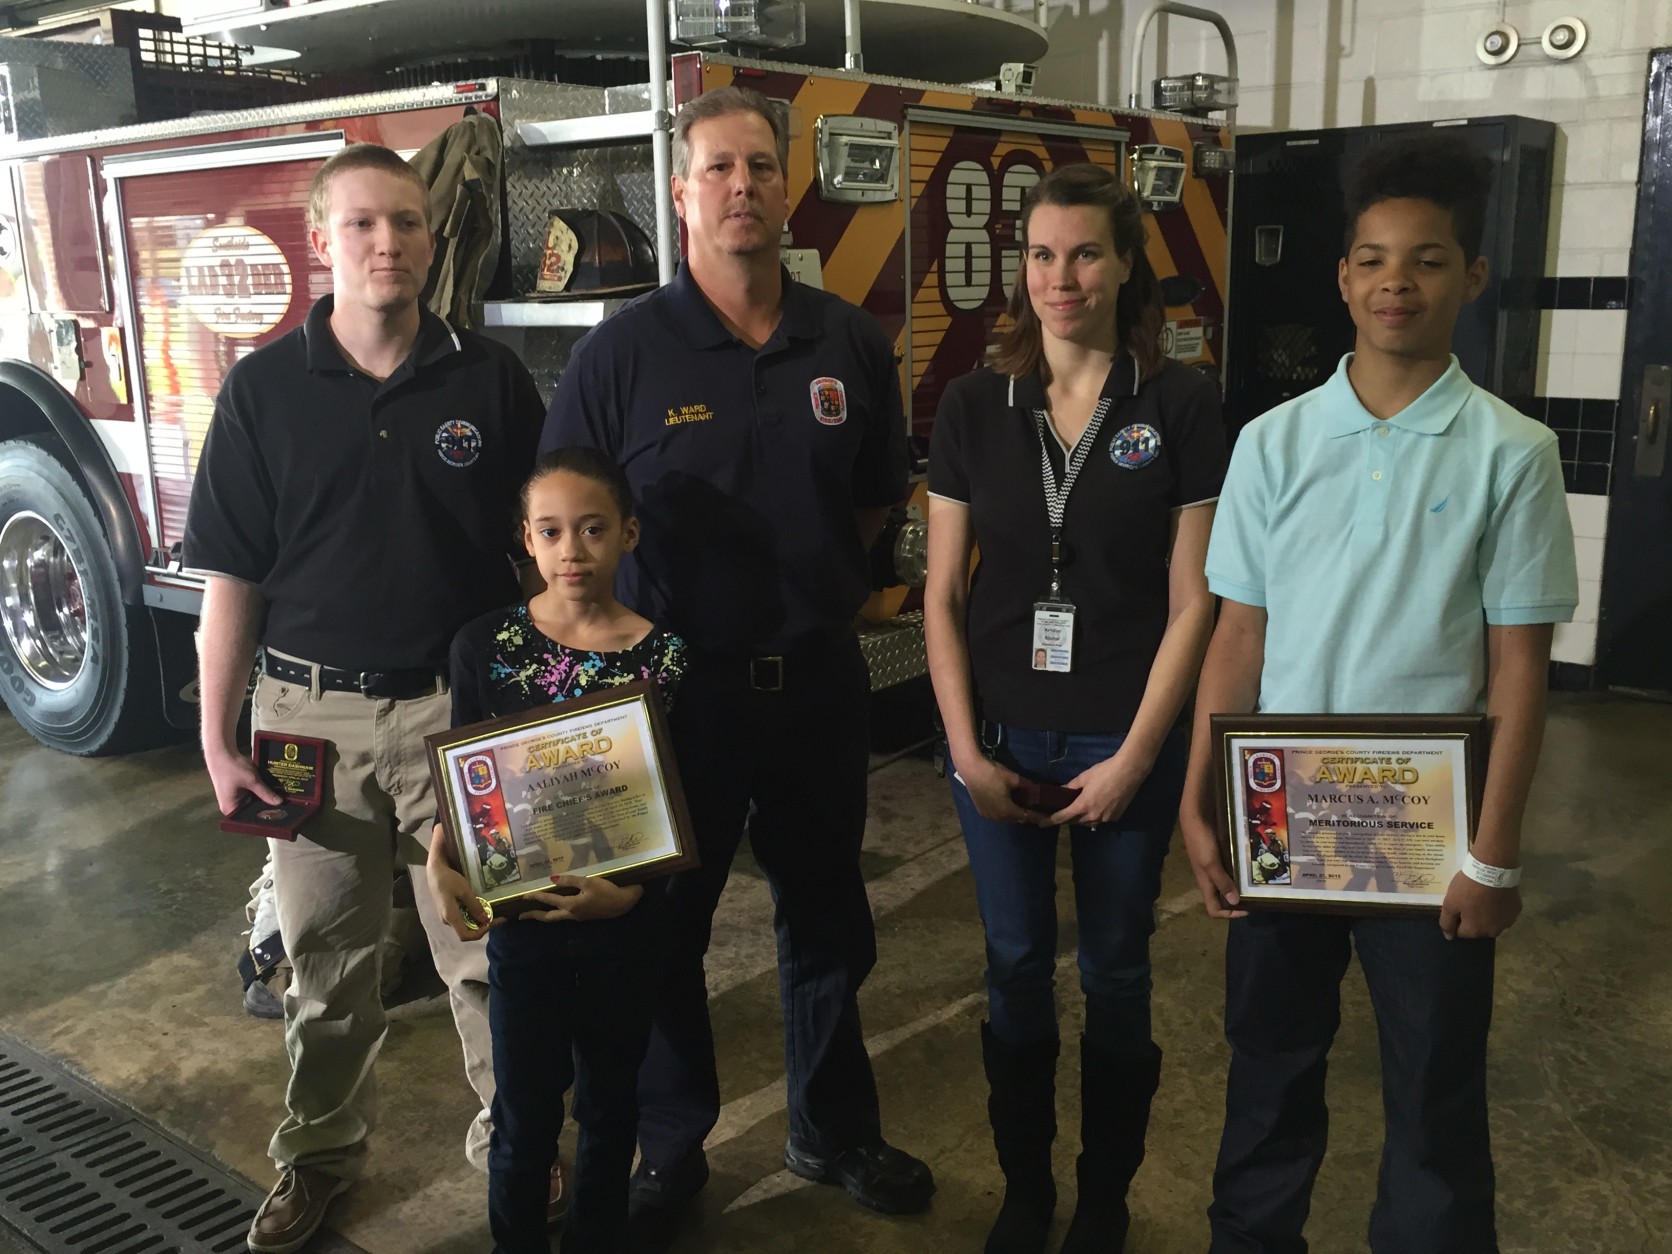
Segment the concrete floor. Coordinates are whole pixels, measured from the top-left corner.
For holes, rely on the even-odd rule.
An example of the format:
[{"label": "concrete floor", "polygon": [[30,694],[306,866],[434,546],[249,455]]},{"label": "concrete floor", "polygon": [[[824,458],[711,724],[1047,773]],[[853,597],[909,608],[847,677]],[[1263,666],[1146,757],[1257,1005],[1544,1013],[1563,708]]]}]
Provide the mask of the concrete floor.
[{"label": "concrete floor", "polygon": [[[119,1098],[266,1187],[272,1172],[263,1152],[287,1079],[278,1025],[245,1017],[234,972],[245,891],[262,858],[254,841],[217,832],[207,778],[187,745],[117,760],[77,761],[37,747],[0,714],[0,1028],[63,1060]],[[1492,1095],[1504,1252],[1607,1254],[1672,1249],[1672,1101],[1672,971],[1665,920],[1672,879],[1666,814],[1672,809],[1672,707],[1603,698],[1555,700],[1527,836],[1527,912],[1500,952]],[[708,1148],[714,1172],[683,1254],[816,1248],[822,1254],[979,1250],[996,1203],[996,1172],[985,1122],[976,1027],[983,1014],[981,937],[970,879],[947,796],[926,762],[906,758],[875,774],[867,863],[882,955],[863,1000],[890,1138],[933,1164],[940,1188],[931,1214],[901,1221],[863,1214],[836,1190],[807,1185],[783,1172],[782,1063],[766,889],[754,868],[741,862],[721,911],[711,969],[726,1109]],[[397,1010],[379,1066],[385,1107],[367,1179],[333,1207],[332,1225],[373,1254],[485,1254],[484,1180],[464,1163],[461,1138],[471,1107],[444,1001],[421,979]],[[1221,928],[1202,915],[1182,857],[1169,863],[1155,945],[1157,1034],[1168,1054],[1128,1247],[1137,1254],[1200,1252],[1222,1101]],[[1309,1236],[1319,1254],[1363,1249],[1381,1131],[1374,1032],[1361,980],[1349,974],[1344,1023],[1331,1070],[1333,1145],[1319,1182]],[[1074,1130],[1075,1078],[1063,1076],[1064,1128]],[[1058,1142],[1059,1179],[1070,1184],[1073,1143]],[[1068,994],[1063,1030],[1072,1041],[1080,1011]]]}]

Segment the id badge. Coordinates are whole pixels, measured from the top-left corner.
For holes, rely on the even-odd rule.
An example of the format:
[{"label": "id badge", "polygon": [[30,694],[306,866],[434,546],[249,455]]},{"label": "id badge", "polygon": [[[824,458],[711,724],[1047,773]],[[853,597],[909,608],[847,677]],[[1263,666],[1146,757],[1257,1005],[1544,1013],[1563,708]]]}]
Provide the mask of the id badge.
[{"label": "id badge", "polygon": [[1075,606],[1070,602],[1047,600],[1035,602],[1033,619],[1032,670],[1069,674],[1072,668],[1072,659]]}]

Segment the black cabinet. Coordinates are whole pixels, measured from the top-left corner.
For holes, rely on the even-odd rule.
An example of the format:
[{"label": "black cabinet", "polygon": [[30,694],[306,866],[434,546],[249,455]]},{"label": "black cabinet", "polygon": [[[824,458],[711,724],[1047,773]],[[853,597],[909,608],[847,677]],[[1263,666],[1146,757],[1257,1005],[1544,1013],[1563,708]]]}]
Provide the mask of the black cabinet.
[{"label": "black cabinet", "polygon": [[1378,141],[1441,128],[1464,135],[1492,158],[1496,170],[1481,249],[1489,263],[1489,282],[1479,298],[1462,311],[1453,346],[1463,368],[1479,385],[1513,402],[1533,395],[1539,333],[1538,282],[1544,273],[1555,129],[1550,122],[1511,116],[1456,121],[1238,135],[1234,189],[1225,412],[1233,433],[1262,412],[1325,382],[1354,341],[1354,326],[1338,294],[1336,277],[1347,225],[1343,199],[1348,176],[1362,152]]}]

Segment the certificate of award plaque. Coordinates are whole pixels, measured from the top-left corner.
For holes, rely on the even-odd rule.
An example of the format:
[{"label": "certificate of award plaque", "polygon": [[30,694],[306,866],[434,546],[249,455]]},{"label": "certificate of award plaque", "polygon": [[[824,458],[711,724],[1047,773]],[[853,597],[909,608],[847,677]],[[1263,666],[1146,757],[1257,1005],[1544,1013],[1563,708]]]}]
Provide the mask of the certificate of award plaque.
[{"label": "certificate of award plaque", "polygon": [[253,759],[258,774],[280,795],[281,803],[275,807],[251,795],[231,814],[223,817],[219,824],[222,831],[294,841],[302,825],[321,807],[323,800],[323,776],[327,766],[326,741],[317,738],[282,734],[277,732],[257,731],[253,738]]},{"label": "certificate of award plaque", "polygon": [[696,865],[689,820],[672,754],[659,690],[649,681],[634,681],[593,694],[425,737],[438,801],[438,818],[447,832],[458,865],[476,893],[496,914],[515,914],[514,900],[531,892],[550,891],[553,875],[603,876],[622,884],[644,881]]},{"label": "certificate of award plaque", "polygon": [[1222,855],[1244,907],[1340,913],[1429,913],[1436,912],[1473,839],[1487,752],[1486,720],[1479,716],[1213,715],[1217,781],[1222,789]]}]

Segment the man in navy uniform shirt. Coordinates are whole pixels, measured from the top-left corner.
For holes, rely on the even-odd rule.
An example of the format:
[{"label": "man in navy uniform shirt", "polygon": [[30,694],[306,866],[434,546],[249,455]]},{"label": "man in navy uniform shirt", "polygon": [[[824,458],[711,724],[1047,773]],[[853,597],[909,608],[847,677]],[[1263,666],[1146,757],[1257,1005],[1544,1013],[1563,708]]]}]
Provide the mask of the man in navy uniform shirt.
[{"label": "man in navy uniform shirt", "polygon": [[786,135],[769,102],[755,92],[727,86],[686,104],[675,121],[673,199],[689,235],[688,253],[673,283],[628,304],[578,344],[548,414],[541,449],[581,443],[609,451],[628,473],[643,527],[641,545],[622,566],[625,602],[683,635],[694,654],[673,732],[702,865],[669,881],[669,962],[641,1084],[640,1159],[631,1201],[641,1240],[672,1239],[682,1207],[708,1179],[702,1144],[720,1109],[703,965],[715,909],[743,828],[774,892],[790,1121],[787,1167],[805,1177],[844,1185],[861,1205],[893,1214],[924,1210],[935,1186],[926,1165],[882,1141],[875,1081],[863,1041],[856,993],[875,961],[875,935],[858,859],[865,824],[869,677],[851,623],[869,588],[865,551],[907,486],[907,454],[893,347],[870,317],[842,300],[791,280],[779,262],[780,234],[787,215]]}]

